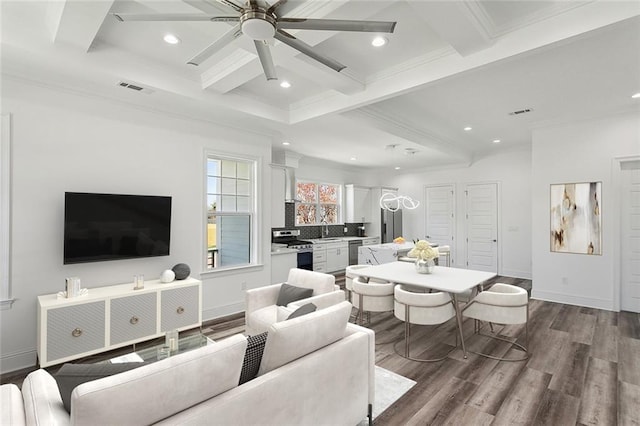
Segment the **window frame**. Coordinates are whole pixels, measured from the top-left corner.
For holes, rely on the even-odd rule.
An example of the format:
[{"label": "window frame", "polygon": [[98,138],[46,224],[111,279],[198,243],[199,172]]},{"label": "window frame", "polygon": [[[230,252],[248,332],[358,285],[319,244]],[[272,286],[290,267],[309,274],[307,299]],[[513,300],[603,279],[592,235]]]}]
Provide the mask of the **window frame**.
[{"label": "window frame", "polygon": [[[344,206],[343,193],[344,189],[342,184],[304,179],[296,179],[296,192],[297,194],[298,184],[312,184],[316,185],[316,203],[296,202],[294,222],[296,227],[307,226],[322,226],[323,224],[320,220],[321,205],[326,204],[321,202],[320,198],[319,189],[320,185],[329,185],[337,187],[337,200],[336,204],[338,211],[336,223],[330,223],[327,225],[340,225],[344,224]],[[297,222],[298,212],[298,205],[315,205],[315,219],[314,223],[304,223],[300,224]]]},{"label": "window frame", "polygon": [[[203,221],[202,234],[203,238],[202,247],[202,271],[201,275],[216,274],[237,270],[242,270],[262,266],[260,244],[261,238],[258,202],[262,190],[261,185],[262,166],[261,157],[206,149],[204,153],[203,170]],[[217,212],[216,216],[239,217],[249,216],[250,229],[249,242],[249,262],[247,263],[209,268],[207,263],[208,253],[208,220],[209,212],[208,199],[209,193],[208,180],[209,176],[208,166],[210,160],[244,162],[249,164],[250,172],[249,185],[250,191],[248,211],[230,212]]]},{"label": "window frame", "polygon": [[0,116],[0,216],[0,229],[2,236],[0,239],[0,261],[3,265],[0,268],[0,310],[5,310],[10,309],[15,300],[12,296],[11,279],[11,236],[12,232],[11,223],[11,209],[12,187],[11,183],[12,171],[11,132],[11,114],[5,113]]}]

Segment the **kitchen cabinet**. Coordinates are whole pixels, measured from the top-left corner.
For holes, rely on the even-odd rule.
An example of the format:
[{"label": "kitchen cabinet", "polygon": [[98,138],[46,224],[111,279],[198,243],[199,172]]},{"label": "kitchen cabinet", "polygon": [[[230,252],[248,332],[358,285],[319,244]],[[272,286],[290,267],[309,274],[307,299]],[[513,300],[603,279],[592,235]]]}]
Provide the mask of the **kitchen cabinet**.
[{"label": "kitchen cabinet", "polygon": [[285,227],[285,189],[286,181],[285,168],[273,165],[271,167],[271,187],[272,191],[271,204],[271,228],[281,228]]},{"label": "kitchen cabinet", "polygon": [[371,222],[373,210],[372,205],[372,197],[371,188],[350,184],[345,185],[346,217],[345,223],[362,223]]},{"label": "kitchen cabinet", "polygon": [[380,237],[367,237],[369,238],[364,238],[362,241],[362,245],[364,246],[371,245],[380,244]]},{"label": "kitchen cabinet", "polygon": [[313,270],[319,272],[327,272],[326,257],[327,252],[325,243],[313,243]]},{"label": "kitchen cabinet", "polygon": [[343,242],[330,243],[326,244],[326,271],[331,272],[344,271],[349,263],[349,246],[347,241],[341,241]]}]

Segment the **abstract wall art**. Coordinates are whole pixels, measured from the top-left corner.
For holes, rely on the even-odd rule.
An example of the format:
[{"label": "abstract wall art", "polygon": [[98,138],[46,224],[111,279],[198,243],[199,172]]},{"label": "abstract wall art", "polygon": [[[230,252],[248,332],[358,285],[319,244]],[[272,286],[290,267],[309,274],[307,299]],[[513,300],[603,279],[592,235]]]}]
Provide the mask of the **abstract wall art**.
[{"label": "abstract wall art", "polygon": [[562,252],[595,255],[602,255],[601,210],[601,182],[552,184],[550,191],[550,248],[552,252]]}]

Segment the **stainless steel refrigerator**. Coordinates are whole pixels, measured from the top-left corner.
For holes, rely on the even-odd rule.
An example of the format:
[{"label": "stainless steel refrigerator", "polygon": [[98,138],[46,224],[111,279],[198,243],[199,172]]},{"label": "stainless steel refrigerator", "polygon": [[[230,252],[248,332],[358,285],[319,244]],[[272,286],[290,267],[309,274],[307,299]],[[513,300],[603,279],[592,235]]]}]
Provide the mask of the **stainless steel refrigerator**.
[{"label": "stainless steel refrigerator", "polygon": [[388,243],[392,242],[396,238],[402,236],[402,211],[401,209],[394,212],[385,209],[381,209],[381,237],[382,243]]}]

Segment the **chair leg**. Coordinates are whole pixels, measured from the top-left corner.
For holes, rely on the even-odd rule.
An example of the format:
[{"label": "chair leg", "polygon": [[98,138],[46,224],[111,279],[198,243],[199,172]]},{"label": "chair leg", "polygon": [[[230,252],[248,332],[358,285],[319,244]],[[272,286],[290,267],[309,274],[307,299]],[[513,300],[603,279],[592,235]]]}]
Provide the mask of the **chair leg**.
[{"label": "chair leg", "polygon": [[407,359],[418,362],[437,362],[442,361],[447,358],[450,353],[457,348],[457,337],[456,340],[456,346],[447,352],[443,357],[435,359],[423,359],[411,357],[410,352],[410,332],[411,326],[410,317],[409,310],[410,312],[409,306],[405,305],[405,322],[404,355],[400,353],[397,347],[400,340],[397,341],[394,345],[394,351],[399,355]]},{"label": "chair leg", "polygon": [[[493,339],[503,341],[511,344],[521,349],[525,354],[523,357],[517,358],[511,358],[499,357],[479,352],[469,351],[470,352],[483,357],[500,361],[504,361],[515,362],[524,361],[529,359],[528,342],[528,311],[527,314],[527,320],[525,323],[525,345],[518,344],[516,340],[511,340],[501,337],[493,335],[485,334],[481,333],[479,326],[476,334]],[[479,322],[478,319],[474,321]],[[490,325],[493,323],[489,323]]]}]

